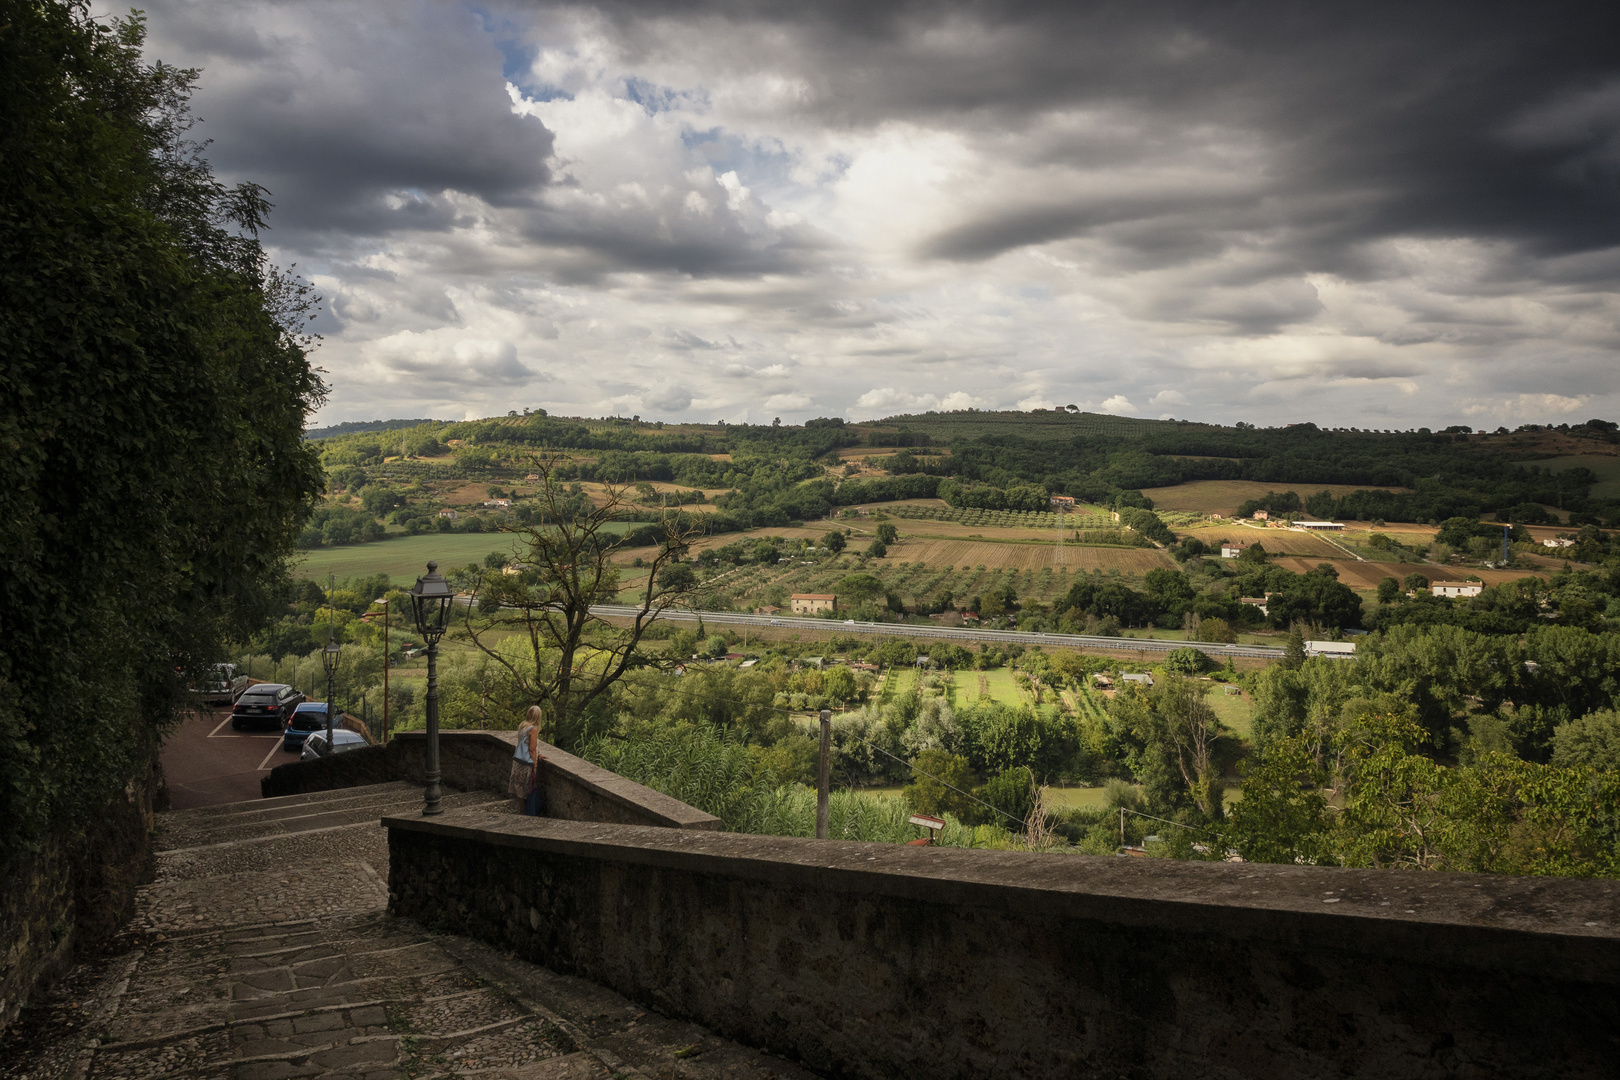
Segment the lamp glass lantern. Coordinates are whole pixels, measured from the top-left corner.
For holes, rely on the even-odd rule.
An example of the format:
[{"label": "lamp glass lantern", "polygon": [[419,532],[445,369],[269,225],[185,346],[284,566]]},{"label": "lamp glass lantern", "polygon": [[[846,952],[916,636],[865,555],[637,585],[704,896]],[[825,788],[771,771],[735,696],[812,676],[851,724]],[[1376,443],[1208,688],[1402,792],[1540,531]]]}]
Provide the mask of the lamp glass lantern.
[{"label": "lamp glass lantern", "polygon": [[447,581],[437,571],[437,562],[428,562],[428,575],[418,578],[410,593],[415,621],[418,631],[427,641],[430,646],[437,644],[448,628],[452,601],[454,594]]}]

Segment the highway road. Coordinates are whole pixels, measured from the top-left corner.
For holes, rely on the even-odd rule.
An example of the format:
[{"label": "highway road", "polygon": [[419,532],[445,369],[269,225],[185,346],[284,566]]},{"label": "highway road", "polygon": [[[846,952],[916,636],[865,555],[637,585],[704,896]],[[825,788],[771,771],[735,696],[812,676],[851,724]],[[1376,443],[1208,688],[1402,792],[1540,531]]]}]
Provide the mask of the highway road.
[{"label": "highway road", "polygon": [[[960,643],[995,642],[1095,650],[1100,649],[1122,652],[1164,652],[1187,647],[1195,648],[1218,660],[1233,657],[1275,660],[1285,655],[1282,648],[1247,645],[1227,645],[1144,638],[1120,638],[1089,635],[930,626],[904,623],[873,623],[806,618],[670,609],[659,615],[662,619],[718,625],[765,627],[946,640]],[[632,606],[598,605],[591,608],[594,615],[605,617],[631,617],[639,610]]]}]

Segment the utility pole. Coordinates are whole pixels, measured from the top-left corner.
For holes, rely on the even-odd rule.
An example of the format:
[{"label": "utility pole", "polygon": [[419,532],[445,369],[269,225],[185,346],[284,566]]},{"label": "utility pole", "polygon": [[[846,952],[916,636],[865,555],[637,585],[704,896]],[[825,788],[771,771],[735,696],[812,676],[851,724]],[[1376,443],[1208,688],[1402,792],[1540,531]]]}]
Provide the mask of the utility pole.
[{"label": "utility pole", "polygon": [[389,719],[389,669],[391,665],[391,656],[389,648],[389,620],[391,612],[389,599],[386,595],[383,599],[374,602],[384,605],[384,691],[382,741],[386,743],[388,737]]},{"label": "utility pole", "polygon": [[830,739],[831,713],[830,709],[823,709],[819,711],[820,731],[820,744],[818,770],[816,833],[817,839],[828,839],[830,767]]}]

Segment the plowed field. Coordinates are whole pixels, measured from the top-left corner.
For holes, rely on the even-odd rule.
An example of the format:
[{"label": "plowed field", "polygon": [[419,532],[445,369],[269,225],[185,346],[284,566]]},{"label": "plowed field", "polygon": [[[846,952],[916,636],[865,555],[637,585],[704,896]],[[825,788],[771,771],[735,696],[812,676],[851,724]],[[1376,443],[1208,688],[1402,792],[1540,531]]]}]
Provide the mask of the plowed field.
[{"label": "plowed field", "polygon": [[[1380,580],[1385,577],[1393,577],[1400,580],[1410,573],[1421,573],[1431,580],[1461,580],[1474,575],[1489,585],[1536,575],[1528,571],[1484,569],[1458,566],[1450,567],[1395,563],[1359,562],[1342,558],[1331,563],[1338,572],[1340,581],[1351,588],[1362,590],[1376,589]],[[1274,560],[1276,564],[1296,573],[1304,573],[1313,569],[1321,560],[1287,557]]]},{"label": "plowed field", "polygon": [[925,563],[931,566],[983,565],[990,568],[1040,569],[1044,567],[1068,568],[1071,572],[1116,569],[1127,575],[1143,575],[1150,569],[1174,565],[1168,556],[1155,549],[1064,546],[1060,554],[1055,544],[1008,544],[959,539],[907,538],[902,534],[901,542],[890,546],[890,558]]},{"label": "plowed field", "polygon": [[[1168,511],[1217,512],[1230,515],[1246,500],[1263,497],[1269,492],[1295,491],[1302,499],[1326,489],[1337,498],[1357,490],[1371,489],[1370,485],[1318,484],[1291,485],[1248,481],[1212,481],[1197,481],[1170,487],[1143,489],[1142,493],[1153,500],[1155,508]],[[1375,490],[1408,491],[1412,489],[1396,488],[1371,488]]]}]

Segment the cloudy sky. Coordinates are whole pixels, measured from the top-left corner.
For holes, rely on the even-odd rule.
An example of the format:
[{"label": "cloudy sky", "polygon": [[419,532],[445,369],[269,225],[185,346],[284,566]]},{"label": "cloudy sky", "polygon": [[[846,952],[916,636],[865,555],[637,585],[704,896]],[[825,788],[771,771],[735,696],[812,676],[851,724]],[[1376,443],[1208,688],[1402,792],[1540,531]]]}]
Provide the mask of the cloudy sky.
[{"label": "cloudy sky", "polygon": [[1395,427],[1620,419],[1620,5],[1444,3],[1089,3],[683,2],[600,4],[148,0],[151,56],[204,70],[194,107],[222,177],[257,180],[273,192],[272,253],[313,279],[326,300],[319,357],[334,390],[318,420],[484,416],[532,406],[569,414],[789,423],[824,414],[863,419],[925,408],[1054,406],[1203,420]]}]

